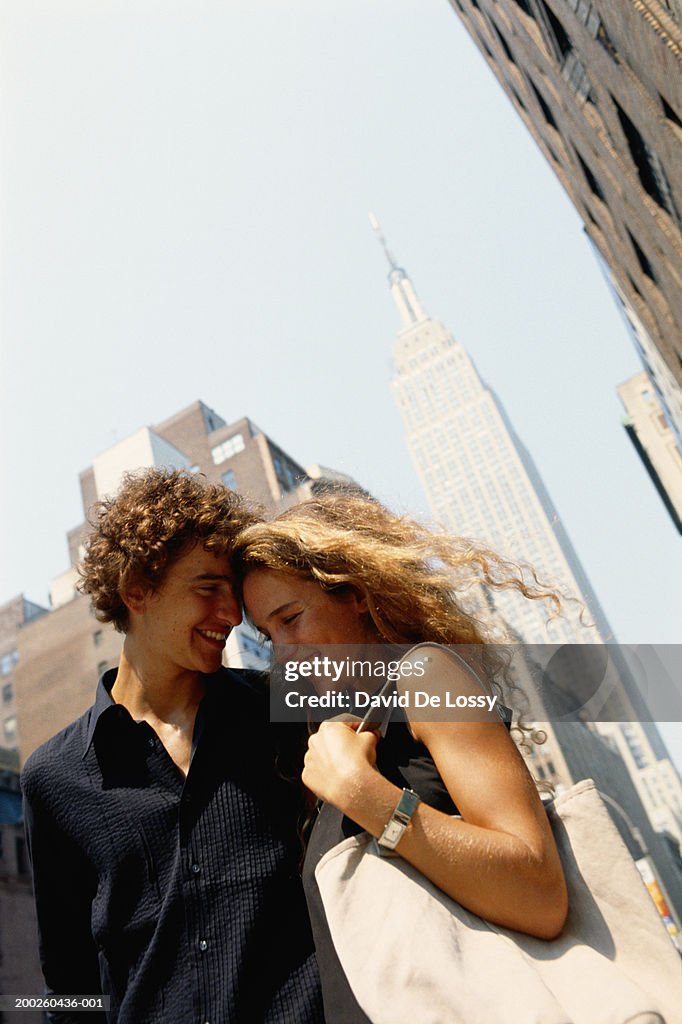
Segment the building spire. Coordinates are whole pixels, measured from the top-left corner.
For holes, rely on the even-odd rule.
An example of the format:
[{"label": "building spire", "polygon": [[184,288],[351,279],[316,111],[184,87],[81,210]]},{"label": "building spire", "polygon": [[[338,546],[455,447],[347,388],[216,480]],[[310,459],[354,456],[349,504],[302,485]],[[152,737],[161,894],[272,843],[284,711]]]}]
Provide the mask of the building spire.
[{"label": "building spire", "polygon": [[389,264],[390,269],[388,277],[392,294],[400,315],[404,328],[408,328],[418,323],[428,319],[428,315],[420,303],[413,286],[405,270],[398,265],[394,257],[389,249],[378,220],[372,211],[368,213],[370,224],[383,249]]}]

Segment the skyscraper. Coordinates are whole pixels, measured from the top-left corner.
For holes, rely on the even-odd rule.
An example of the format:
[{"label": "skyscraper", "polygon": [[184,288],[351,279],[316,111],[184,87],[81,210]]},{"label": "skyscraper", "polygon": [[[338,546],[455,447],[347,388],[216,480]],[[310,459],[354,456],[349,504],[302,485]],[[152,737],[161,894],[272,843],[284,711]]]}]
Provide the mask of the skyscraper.
[{"label": "skyscraper", "polygon": [[644,370],[617,386],[617,392],[626,412],[623,423],[636,451],[656,488],[678,532],[682,534],[682,458],[673,433],[655,400],[650,379]]},{"label": "skyscraper", "polygon": [[[682,481],[682,286],[679,270],[682,263],[682,7],[681,0],[449,0],[575,206],[629,328],[636,351],[651,382],[652,402],[658,403],[677,445],[676,486]],[[659,475],[656,487],[668,487]]]},{"label": "skyscraper", "polygon": [[494,599],[501,616],[526,643],[600,643],[612,638],[612,632],[531,457],[515,433],[500,401],[479,375],[468,353],[440,322],[431,319],[425,311],[405,270],[395,262],[373,214],[369,218],[384,248],[390,267],[388,283],[403,324],[393,349],[395,373],[391,386],[404,422],[408,447],[435,520],[453,533],[478,539],[502,555],[531,563],[542,579],[552,581],[588,607],[593,627],[580,623],[578,614],[568,604],[566,617],[547,624],[548,610],[545,603],[528,601],[511,592],[495,593]]},{"label": "skyscraper", "polygon": [[[635,859],[648,850],[658,873],[658,883],[669,892],[676,917],[669,927],[676,935],[680,920],[678,860],[666,837],[657,836],[656,830],[668,832],[674,847],[682,790],[654,725],[633,720],[641,701],[615,646],[607,648],[584,647],[614,640],[612,632],[532,459],[517,436],[499,399],[478,373],[470,356],[441,323],[428,317],[405,270],[398,265],[387,246],[376,218],[369,218],[388,258],[390,289],[402,322],[393,350],[395,370],[392,387],[405,427],[407,444],[435,520],[452,532],[480,540],[501,554],[532,563],[541,579],[550,579],[587,606],[593,627],[584,624],[568,603],[563,616],[547,624],[547,606],[508,592],[487,594],[512,633],[528,644],[559,644],[565,669],[550,674],[557,691],[540,693],[545,712],[556,721],[537,723],[547,732],[547,741],[527,756],[535,777],[561,790],[590,775],[606,798],[610,814]],[[603,658],[615,660],[621,685],[616,704],[609,706],[631,719],[623,724],[563,719],[562,684],[573,708],[592,671]],[[633,758],[626,761],[617,744],[645,747],[648,734],[652,737],[645,778]],[[657,803],[648,799],[647,786],[661,796]]]}]

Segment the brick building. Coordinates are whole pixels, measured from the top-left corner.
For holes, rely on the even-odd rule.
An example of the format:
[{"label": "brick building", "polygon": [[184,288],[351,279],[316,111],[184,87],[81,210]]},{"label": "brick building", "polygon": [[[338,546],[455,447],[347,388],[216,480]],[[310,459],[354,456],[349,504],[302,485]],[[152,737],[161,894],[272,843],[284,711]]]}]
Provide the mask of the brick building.
[{"label": "brick building", "polygon": [[[28,624],[46,613],[47,609],[27,600],[22,594],[0,606],[0,755],[4,751],[17,751],[19,744],[19,731],[16,707],[16,695],[15,674],[20,655],[19,650],[20,631]],[[4,764],[4,758],[0,756],[0,767],[17,767],[12,763]]]}]

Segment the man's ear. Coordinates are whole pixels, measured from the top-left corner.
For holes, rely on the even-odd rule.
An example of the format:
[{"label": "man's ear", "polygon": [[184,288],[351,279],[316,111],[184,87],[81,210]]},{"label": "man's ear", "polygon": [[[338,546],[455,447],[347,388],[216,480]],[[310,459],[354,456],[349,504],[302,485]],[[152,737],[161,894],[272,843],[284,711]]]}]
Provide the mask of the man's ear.
[{"label": "man's ear", "polygon": [[121,598],[129,612],[136,614],[142,614],[145,610],[147,597],[149,592],[139,584],[132,583],[121,594]]}]

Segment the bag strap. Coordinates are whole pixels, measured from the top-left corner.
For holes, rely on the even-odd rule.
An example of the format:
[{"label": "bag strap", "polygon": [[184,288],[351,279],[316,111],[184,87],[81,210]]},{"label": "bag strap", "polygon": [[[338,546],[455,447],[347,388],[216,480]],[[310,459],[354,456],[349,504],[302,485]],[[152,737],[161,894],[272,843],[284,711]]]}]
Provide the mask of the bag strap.
[{"label": "bag strap", "polygon": [[[357,732],[361,732],[371,729],[378,732],[381,737],[385,737],[393,709],[390,704],[383,708],[370,707],[363,717]],[[485,692],[485,687],[467,661],[452,648],[430,641],[423,641],[413,646],[400,658],[400,664],[415,651],[424,648],[434,647],[444,651],[468,673],[473,675],[481,689]],[[513,720],[513,711],[498,700],[495,709],[501,720],[508,730],[511,728]],[[388,679],[374,697],[385,697],[396,687],[396,681]]]},{"label": "bag strap", "polygon": [[[383,714],[381,708],[370,707],[363,717],[357,731],[362,732],[368,729],[378,732],[381,738],[385,737],[393,710],[389,703],[383,710]],[[388,695],[395,686],[395,680],[387,680],[375,696],[376,697],[383,697]],[[382,715],[378,720],[376,716],[377,712]]]}]

